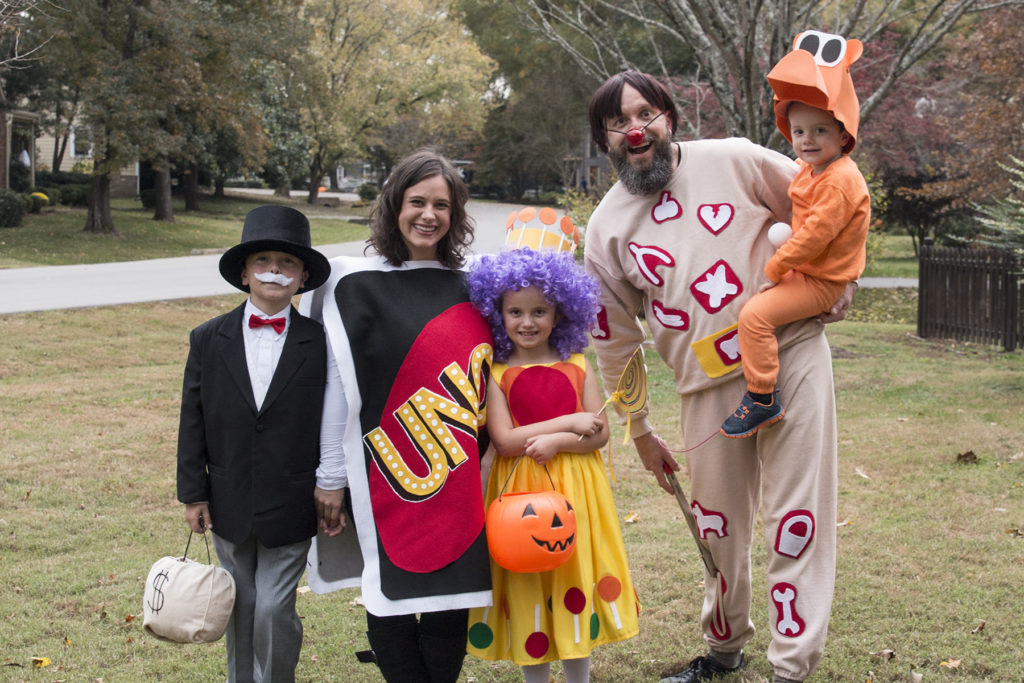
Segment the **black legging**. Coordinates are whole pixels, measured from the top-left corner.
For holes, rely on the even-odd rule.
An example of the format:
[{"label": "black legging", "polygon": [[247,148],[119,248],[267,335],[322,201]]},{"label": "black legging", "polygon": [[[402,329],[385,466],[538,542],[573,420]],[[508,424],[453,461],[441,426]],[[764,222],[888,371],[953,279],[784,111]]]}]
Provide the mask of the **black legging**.
[{"label": "black legging", "polygon": [[426,683],[453,683],[457,681],[465,654],[468,623],[468,609],[421,613],[418,620],[416,614],[381,617],[367,612],[367,635],[378,665],[386,681],[398,683],[422,681]]}]

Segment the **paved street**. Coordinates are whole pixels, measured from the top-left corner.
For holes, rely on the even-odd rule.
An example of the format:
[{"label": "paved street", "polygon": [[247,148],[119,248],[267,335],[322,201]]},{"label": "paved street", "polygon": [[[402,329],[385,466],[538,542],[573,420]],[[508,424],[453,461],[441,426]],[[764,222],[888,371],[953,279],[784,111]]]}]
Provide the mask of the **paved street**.
[{"label": "paved street", "polygon": [[[221,278],[218,268],[220,253],[132,262],[0,269],[0,314],[133,303],[229,294],[239,292]],[[507,216],[521,206],[471,200],[466,207],[477,225],[473,251],[477,253],[492,253],[498,251],[503,243]],[[365,246],[364,241],[315,246],[329,258],[340,255],[361,255]]]}]

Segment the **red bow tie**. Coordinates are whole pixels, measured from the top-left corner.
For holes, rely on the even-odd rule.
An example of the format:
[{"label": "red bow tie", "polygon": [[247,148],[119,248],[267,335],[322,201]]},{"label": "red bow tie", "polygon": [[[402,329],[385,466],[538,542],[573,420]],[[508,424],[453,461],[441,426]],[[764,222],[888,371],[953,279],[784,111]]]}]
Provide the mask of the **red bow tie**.
[{"label": "red bow tie", "polygon": [[269,319],[261,318],[253,314],[250,317],[248,325],[253,329],[269,325],[279,334],[285,330],[286,324],[286,317],[281,317]]}]

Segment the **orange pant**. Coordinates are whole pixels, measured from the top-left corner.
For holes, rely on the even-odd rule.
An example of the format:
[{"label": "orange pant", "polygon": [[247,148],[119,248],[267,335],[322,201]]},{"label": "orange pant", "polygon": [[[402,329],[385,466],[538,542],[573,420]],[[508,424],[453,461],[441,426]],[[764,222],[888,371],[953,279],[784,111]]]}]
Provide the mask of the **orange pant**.
[{"label": "orange pant", "polygon": [[829,310],[845,290],[846,283],[827,281],[808,276],[798,271],[789,271],[778,285],[751,297],[741,309],[738,322],[738,337],[743,369],[749,391],[753,393],[771,393],[775,387],[779,371],[777,339],[774,332],[779,326],[814,316]]}]

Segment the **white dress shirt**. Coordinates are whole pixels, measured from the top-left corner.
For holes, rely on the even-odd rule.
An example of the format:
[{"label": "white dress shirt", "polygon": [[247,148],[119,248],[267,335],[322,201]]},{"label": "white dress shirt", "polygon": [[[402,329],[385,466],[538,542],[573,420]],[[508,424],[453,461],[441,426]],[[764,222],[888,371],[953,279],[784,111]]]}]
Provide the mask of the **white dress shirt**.
[{"label": "white dress shirt", "polygon": [[[273,315],[268,315],[256,307],[249,298],[246,303],[242,324],[244,343],[249,376],[257,410],[261,408],[281,355],[290,324],[290,305]],[[279,334],[270,325],[254,328],[249,327],[250,315],[266,319],[284,317],[286,321],[285,330]]]}]

